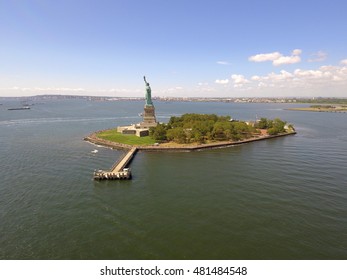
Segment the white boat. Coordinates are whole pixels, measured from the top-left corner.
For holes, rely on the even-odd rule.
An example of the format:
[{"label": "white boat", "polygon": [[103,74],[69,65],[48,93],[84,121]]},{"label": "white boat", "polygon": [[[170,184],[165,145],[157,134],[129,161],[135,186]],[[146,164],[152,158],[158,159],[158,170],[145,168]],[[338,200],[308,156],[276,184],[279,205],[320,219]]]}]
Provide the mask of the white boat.
[{"label": "white boat", "polygon": [[25,107],[12,108],[8,108],[8,110],[28,110],[31,108],[27,106],[23,106]]},{"label": "white boat", "polygon": [[96,150],[94,150],[90,152],[95,154],[98,153],[98,150],[94,149]]}]

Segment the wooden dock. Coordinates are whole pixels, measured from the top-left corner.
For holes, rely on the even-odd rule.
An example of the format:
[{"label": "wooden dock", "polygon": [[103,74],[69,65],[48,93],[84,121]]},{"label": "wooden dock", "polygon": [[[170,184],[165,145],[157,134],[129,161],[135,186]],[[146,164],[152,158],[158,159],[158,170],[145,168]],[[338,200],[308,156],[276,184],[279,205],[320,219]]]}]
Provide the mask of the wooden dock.
[{"label": "wooden dock", "polygon": [[107,171],[99,170],[94,172],[94,180],[112,180],[127,179],[131,179],[131,169],[127,167],[129,163],[130,163],[137,151],[137,147],[134,147],[128,151],[120,160],[115,163],[109,171]]}]

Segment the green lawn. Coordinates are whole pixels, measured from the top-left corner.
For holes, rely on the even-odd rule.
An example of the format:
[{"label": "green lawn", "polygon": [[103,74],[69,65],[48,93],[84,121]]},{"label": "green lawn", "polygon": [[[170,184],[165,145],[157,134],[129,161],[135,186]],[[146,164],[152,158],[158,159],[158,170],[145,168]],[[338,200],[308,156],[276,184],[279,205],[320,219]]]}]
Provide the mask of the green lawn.
[{"label": "green lawn", "polygon": [[113,130],[109,130],[102,132],[98,133],[97,136],[98,137],[102,139],[129,145],[151,145],[155,143],[156,141],[148,136],[142,137],[138,137],[135,135],[124,135],[116,131],[118,130],[114,129],[111,129]]}]

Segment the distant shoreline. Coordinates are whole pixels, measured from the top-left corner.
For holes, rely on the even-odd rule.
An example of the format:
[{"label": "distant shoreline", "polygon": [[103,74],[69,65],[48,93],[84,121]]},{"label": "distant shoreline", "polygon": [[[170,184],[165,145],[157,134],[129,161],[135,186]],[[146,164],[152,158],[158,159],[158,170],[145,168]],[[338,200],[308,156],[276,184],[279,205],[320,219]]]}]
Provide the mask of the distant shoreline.
[{"label": "distant shoreline", "polygon": [[107,140],[102,139],[97,137],[97,133],[102,131],[97,131],[84,138],[85,141],[98,145],[115,149],[130,149],[135,147],[139,150],[150,151],[195,151],[209,149],[220,148],[224,148],[253,142],[270,139],[292,135],[296,135],[296,131],[283,133],[276,135],[270,135],[254,137],[249,139],[238,141],[223,141],[212,143],[195,145],[197,144],[176,144],[176,143],[171,146],[160,146],[161,144],[157,145],[139,146],[124,144]]},{"label": "distant shoreline", "polygon": [[[302,104],[343,104],[347,105],[347,97],[292,97],[288,96],[280,97],[271,97],[267,96],[259,97],[212,97],[205,96],[196,97],[162,96],[153,96],[152,100],[164,102],[213,102],[236,103],[271,103]],[[18,101],[22,100],[41,101],[39,102],[50,100],[70,100],[77,99],[89,101],[104,102],[112,102],[119,101],[117,102],[130,101],[143,101],[145,97],[130,97],[120,96],[116,97],[108,96],[86,95],[69,95],[49,94],[44,95],[24,96],[9,97],[11,96],[0,96],[0,100],[7,100]]]},{"label": "distant shoreline", "polygon": [[288,108],[283,110],[297,111],[301,111],[316,112],[322,112],[339,113],[347,113],[347,109],[343,109],[335,108],[331,109],[325,108],[314,108],[307,107],[303,108]]}]

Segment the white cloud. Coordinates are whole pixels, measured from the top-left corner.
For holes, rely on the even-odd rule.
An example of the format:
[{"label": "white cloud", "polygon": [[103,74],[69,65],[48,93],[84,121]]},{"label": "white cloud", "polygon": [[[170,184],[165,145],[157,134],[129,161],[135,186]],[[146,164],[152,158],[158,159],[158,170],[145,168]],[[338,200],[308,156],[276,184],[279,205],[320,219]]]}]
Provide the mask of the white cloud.
[{"label": "white cloud", "polygon": [[300,55],[303,51],[299,49],[294,49],[292,52],[291,56],[285,56],[278,52],[269,53],[265,54],[259,54],[249,57],[249,61],[257,62],[272,61],[273,66],[277,66],[285,64],[292,64],[297,63],[301,61]]},{"label": "white cloud", "polygon": [[231,77],[235,85],[236,84],[245,84],[250,82],[242,75],[233,74]]},{"label": "white cloud", "polygon": [[302,50],[300,49],[294,49],[292,52],[292,56],[297,56],[301,54],[302,52]]},{"label": "white cloud", "polygon": [[217,64],[224,65],[229,65],[231,64],[227,61],[217,61]]},{"label": "white cloud", "polygon": [[229,82],[229,80],[228,79],[224,79],[223,81],[223,79],[221,80],[217,79],[215,82],[215,83],[220,84],[228,84]]},{"label": "white cloud", "polygon": [[[340,63],[343,65],[331,66],[333,65],[327,65],[311,69],[301,69],[299,68],[293,71],[282,70],[271,72],[265,75],[254,75],[249,77],[239,74],[235,74],[231,76],[230,83],[235,91],[242,91],[246,90],[250,92],[257,93],[263,92],[267,94],[271,92],[279,95],[292,94],[296,92],[299,92],[303,94],[311,92],[311,94],[320,95],[327,93],[327,88],[329,93],[335,92],[338,96],[346,92],[343,88],[347,88],[347,59]],[[276,89],[281,90],[276,93]],[[298,54],[299,50],[294,52]]]},{"label": "white cloud", "polygon": [[231,74],[231,79],[219,79],[215,80],[216,85],[217,84],[226,85],[232,82],[232,86],[235,88],[243,88],[244,90],[244,85],[248,84],[251,82],[245,78],[244,75],[234,74],[232,76]]},{"label": "white cloud", "polygon": [[281,70],[279,74],[276,74],[273,72],[268,75],[269,79],[273,81],[282,81],[289,80],[293,78],[293,74],[290,73],[284,70]]},{"label": "white cloud", "polygon": [[195,88],[194,87],[194,92],[199,93],[211,93],[216,91],[216,87],[215,89],[214,85],[210,85],[209,83],[205,82],[199,82]]},{"label": "white cloud", "polygon": [[319,70],[306,70],[296,69],[294,72],[294,76],[297,78],[314,79],[322,78],[323,76],[323,72]]},{"label": "white cloud", "polygon": [[326,72],[331,71],[335,71],[337,67],[335,66],[329,65],[325,65],[327,66],[323,66],[319,67],[319,70]]},{"label": "white cloud", "polygon": [[310,87],[315,88],[318,86],[331,86],[340,84],[341,85],[347,85],[347,66],[322,66],[317,69],[307,69],[309,70],[297,69],[292,72],[292,73],[282,70],[278,73],[272,72],[264,76],[252,76],[251,80],[258,83],[258,87],[271,87],[269,86],[284,88],[304,87],[306,88]]},{"label": "white cloud", "polygon": [[319,51],[316,53],[311,54],[309,60],[308,58],[308,62],[317,62],[324,61],[327,57],[327,53],[326,53],[322,51]]},{"label": "white cloud", "polygon": [[249,57],[249,61],[257,62],[272,61],[276,60],[277,59],[282,56],[282,54],[278,52],[272,52],[274,53],[260,54],[259,54]]},{"label": "white cloud", "polygon": [[291,56],[283,56],[273,61],[273,65],[276,66],[282,65],[285,64],[293,64],[297,63],[301,61],[301,58],[299,56],[295,55]]},{"label": "white cloud", "polygon": [[341,60],[340,63],[340,64],[347,65],[347,59],[343,59],[345,60]]},{"label": "white cloud", "polygon": [[244,75],[234,74],[231,76],[231,80],[232,78],[234,88],[243,88],[244,85],[250,83],[250,81],[245,78]]}]

